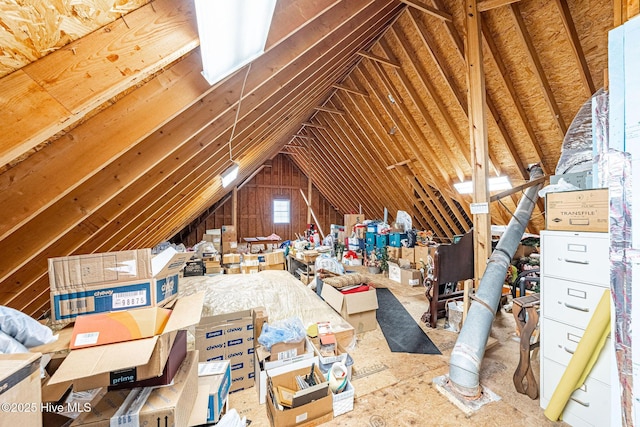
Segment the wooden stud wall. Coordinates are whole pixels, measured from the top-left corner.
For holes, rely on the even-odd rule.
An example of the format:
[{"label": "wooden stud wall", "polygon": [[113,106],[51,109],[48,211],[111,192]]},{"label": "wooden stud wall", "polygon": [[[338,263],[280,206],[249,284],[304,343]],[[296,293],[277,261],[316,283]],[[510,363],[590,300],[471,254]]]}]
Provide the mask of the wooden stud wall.
[{"label": "wooden stud wall", "polygon": [[[307,226],[306,219],[307,207],[300,193],[300,188],[306,192],[308,180],[302,171],[291,160],[289,155],[279,154],[271,161],[271,167],[266,167],[238,190],[238,238],[241,244],[243,237],[267,236],[274,233],[280,236],[284,240],[296,240],[296,234],[303,234]],[[210,215],[193,231],[183,241],[184,245],[191,246],[200,241],[205,230],[217,228],[231,223],[231,200],[228,200]],[[343,224],[344,217],[313,187],[312,207],[323,231],[328,235],[331,224]],[[273,224],[272,209],[272,201],[278,198],[290,200],[291,220],[289,224]]]}]

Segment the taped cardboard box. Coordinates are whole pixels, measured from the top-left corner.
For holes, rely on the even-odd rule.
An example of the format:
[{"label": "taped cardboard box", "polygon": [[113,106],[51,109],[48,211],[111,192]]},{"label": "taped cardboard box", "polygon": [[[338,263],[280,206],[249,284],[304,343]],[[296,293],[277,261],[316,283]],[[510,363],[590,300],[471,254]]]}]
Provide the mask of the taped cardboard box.
[{"label": "taped cardboard box", "polygon": [[400,269],[401,279],[401,284],[411,286],[418,286],[422,284],[422,278],[420,270],[412,269]]},{"label": "taped cardboard box", "polygon": [[160,376],[162,374],[178,330],[197,324],[200,319],[200,314],[204,299],[204,292],[183,297],[177,300],[173,308],[172,313],[163,329],[162,334],[151,337],[86,348],[71,350],[58,369],[50,379],[49,384],[56,384],[72,380],[76,391],[126,383]]},{"label": "taped cardboard box", "polygon": [[286,270],[284,262],[279,264],[267,265],[260,265],[260,271],[271,270]]},{"label": "taped cardboard box", "polygon": [[[158,424],[176,426],[187,426],[198,392],[198,360],[197,350],[188,353],[178,372],[174,378],[173,385],[168,387],[148,388],[138,388],[131,390],[110,391],[92,406],[91,412],[81,414],[72,426],[83,426],[110,427],[112,419],[118,425],[126,425],[132,417],[137,419],[139,425],[145,425],[154,426]],[[124,406],[126,398],[133,399],[132,393],[138,395],[131,406]]]},{"label": "taped cardboard box", "polygon": [[[163,306],[175,299],[178,292],[179,274],[190,255],[186,253],[177,253],[173,248],[169,248],[152,258],[149,250],[125,251],[127,257],[120,252],[66,257],[49,259],[49,269],[51,310],[53,322],[69,321],[80,315],[147,307]],[[108,279],[107,281],[96,282],[100,279]]]},{"label": "taped cardboard box", "polygon": [[596,189],[592,190],[586,190],[551,193],[546,193],[546,230],[568,231],[609,232],[609,208],[608,189]]},{"label": "taped cardboard box", "polygon": [[229,360],[231,364],[232,378],[231,392],[253,386],[254,371],[253,367],[254,343],[254,310],[244,310],[244,311],[201,318],[195,330],[195,348],[200,351],[200,362]]},{"label": "taped cardboard box", "polygon": [[358,333],[377,329],[376,311],[378,307],[377,295],[375,288],[371,287],[368,291],[344,294],[331,286],[325,285],[322,289],[321,295],[323,299],[347,321],[355,330]]},{"label": "taped cardboard box", "polygon": [[[0,401],[3,405],[1,420],[2,425],[13,426],[42,426],[40,363],[41,353],[22,353],[20,354],[0,354]],[[6,405],[10,410],[4,410]]]}]

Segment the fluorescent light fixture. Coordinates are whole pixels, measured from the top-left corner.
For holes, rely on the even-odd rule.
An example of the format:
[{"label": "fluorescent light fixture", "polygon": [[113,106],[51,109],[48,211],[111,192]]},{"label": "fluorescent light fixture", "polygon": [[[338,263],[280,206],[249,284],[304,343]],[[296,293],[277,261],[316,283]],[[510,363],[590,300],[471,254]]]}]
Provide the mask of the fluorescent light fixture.
[{"label": "fluorescent light fixture", "polygon": [[[507,176],[489,177],[488,183],[489,187],[489,191],[500,191],[509,189],[513,188]],[[455,189],[461,194],[471,194],[473,191],[473,181],[466,181],[461,183],[454,183]]]},{"label": "fluorescent light fixture", "polygon": [[223,188],[225,188],[238,177],[239,167],[234,161],[233,165],[226,170],[221,174],[222,184]]},{"label": "fluorescent light fixture", "polygon": [[277,0],[195,0],[195,4],[203,65],[203,76],[212,85],[252,61],[263,53]]}]

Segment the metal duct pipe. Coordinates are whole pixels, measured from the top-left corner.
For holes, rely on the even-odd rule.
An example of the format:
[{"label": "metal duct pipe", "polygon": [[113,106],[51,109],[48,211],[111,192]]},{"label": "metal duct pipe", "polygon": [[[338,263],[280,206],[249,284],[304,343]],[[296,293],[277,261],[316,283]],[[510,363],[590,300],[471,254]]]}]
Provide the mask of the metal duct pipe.
[{"label": "metal duct pipe", "polygon": [[[473,398],[480,397],[479,372],[491,326],[502,292],[502,288],[508,267],[521,239],[538,197],[538,192],[542,183],[528,187],[518,205],[517,210],[499,241],[488,262],[487,267],[483,276],[455,345],[451,353],[449,378],[453,389],[464,396]],[[531,171],[530,180],[534,180],[544,175],[540,167],[534,166]]]}]

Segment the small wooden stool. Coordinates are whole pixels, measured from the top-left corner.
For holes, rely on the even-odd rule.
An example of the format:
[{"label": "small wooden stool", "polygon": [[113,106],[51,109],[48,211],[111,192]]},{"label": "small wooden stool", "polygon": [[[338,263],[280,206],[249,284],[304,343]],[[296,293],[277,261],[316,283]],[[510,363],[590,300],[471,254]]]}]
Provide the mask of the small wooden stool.
[{"label": "small wooden stool", "polygon": [[539,340],[535,343],[531,345],[531,337],[538,324],[539,318],[538,314],[540,294],[534,294],[513,299],[512,311],[515,318],[517,332],[520,337],[520,359],[519,364],[514,374],[513,379],[516,390],[520,393],[528,395],[532,399],[536,399],[539,394],[538,385],[531,368],[530,359],[531,351],[539,346]]}]

